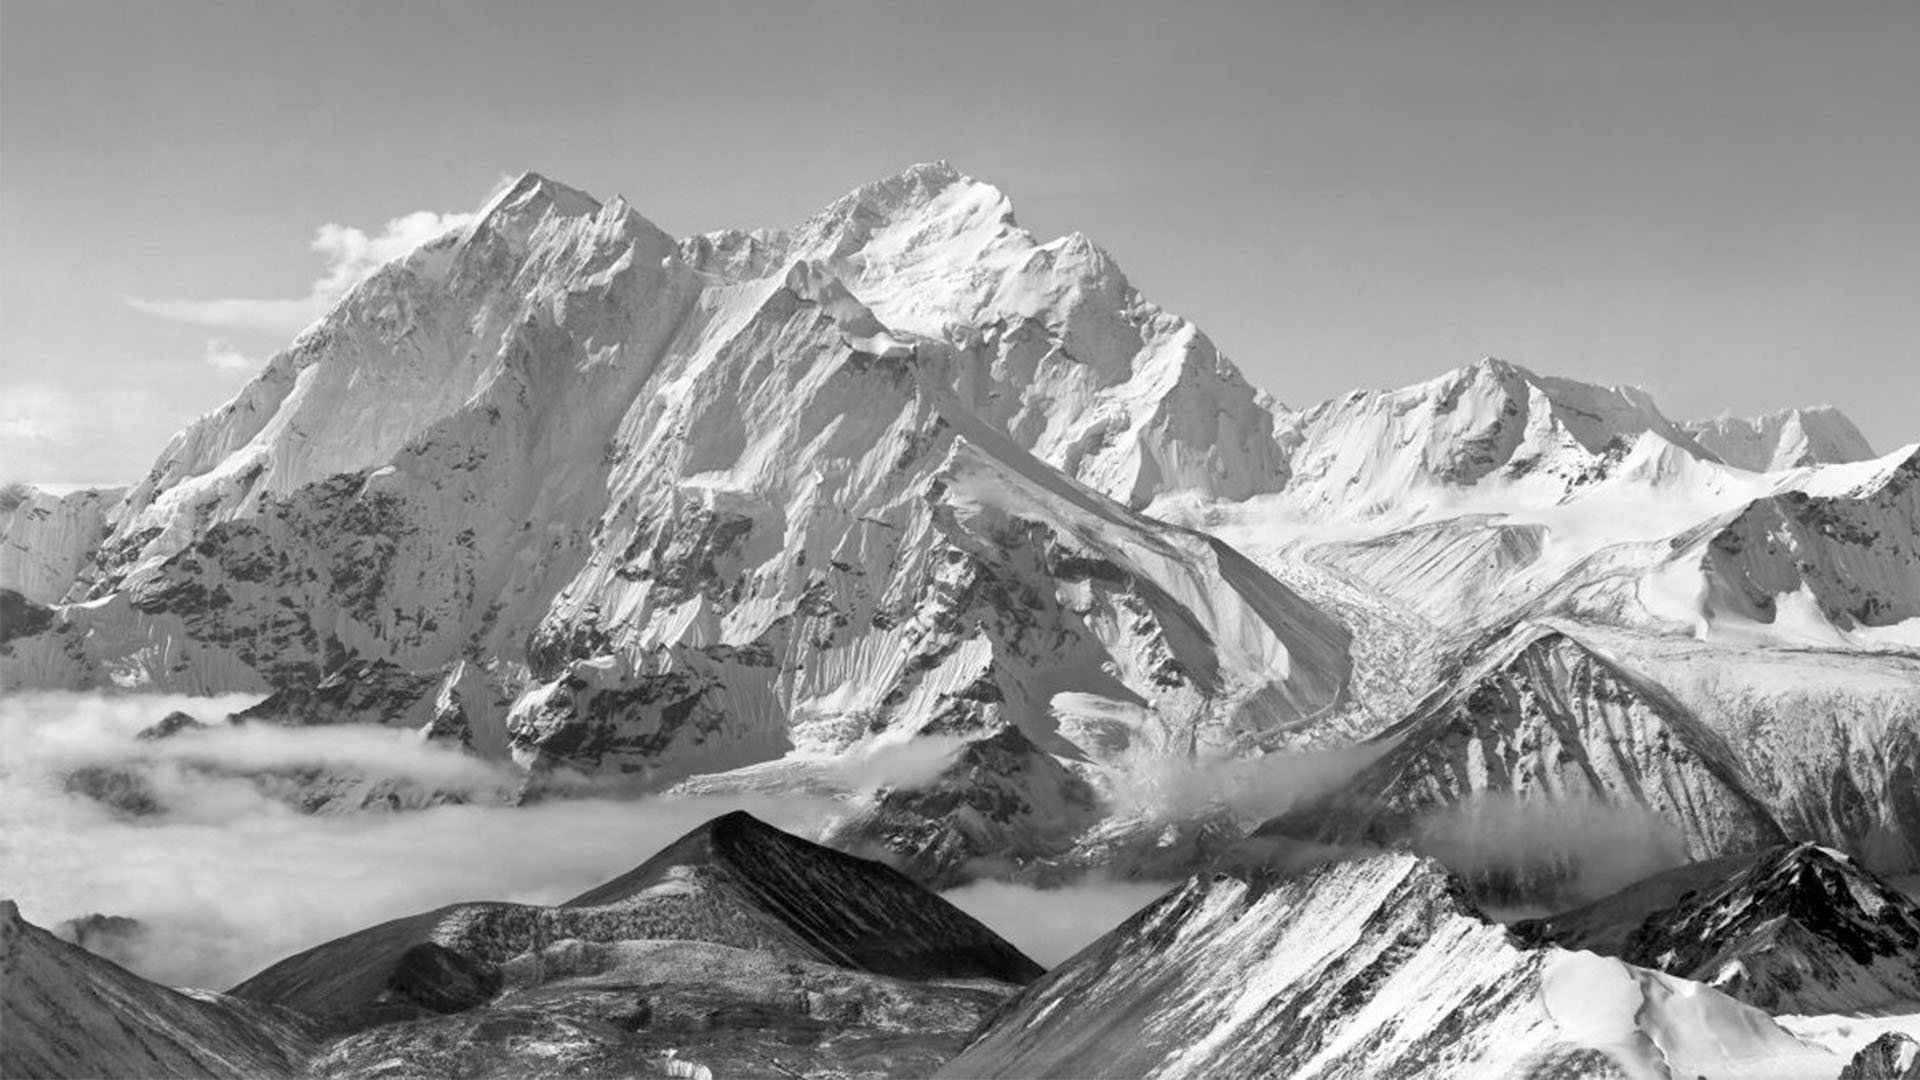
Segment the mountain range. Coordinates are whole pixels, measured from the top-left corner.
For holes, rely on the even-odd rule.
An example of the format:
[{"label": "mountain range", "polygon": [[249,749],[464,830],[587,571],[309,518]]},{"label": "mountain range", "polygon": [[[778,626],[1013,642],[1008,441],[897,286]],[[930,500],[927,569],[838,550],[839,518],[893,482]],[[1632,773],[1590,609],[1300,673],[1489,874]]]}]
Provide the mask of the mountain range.
[{"label": "mountain range", "polygon": [[[1295,409],[1253,386],[1196,326],[1141,297],[1109,255],[1079,233],[1045,242],[1020,226],[1001,191],[938,162],[863,186],[793,227],[672,238],[621,198],[604,202],[531,172],[506,185],[469,223],[382,267],[279,353],[229,401],[181,431],[129,487],[58,494],[16,484],[0,497],[0,688],[259,694],[238,722],[398,726],[522,773],[519,794],[827,790],[848,808],[820,838],[942,888],[982,876],[1046,882],[1091,872],[1176,881],[1257,851],[1302,867],[1337,851],[1357,859],[1297,881],[1265,871],[1196,879],[1010,1005],[1045,1012],[1044,988],[1072,986],[1089,1025],[1149,1023],[1216,1035],[1179,1065],[1258,1073],[1266,1060],[1228,1034],[1272,1010],[1324,1013],[1324,1075],[1387,1075],[1431,1050],[1333,1005],[1326,983],[1290,983],[1230,1018],[1108,1009],[1150,951],[1193,935],[1192,964],[1268,906],[1299,889],[1367,892],[1385,920],[1445,923],[1472,956],[1474,1006],[1446,1023],[1511,1025],[1502,1067],[1542,1068],[1662,1038],[1621,1028],[1571,1042],[1552,1002],[1566,970],[1665,1003],[1680,977],[1713,982],[1755,1006],[1905,999],[1907,983],[1829,964],[1813,990],[1783,984],[1784,930],[1748,926],[1712,949],[1693,939],[1731,918],[1719,901],[1662,902],[1663,921],[1602,962],[1517,951],[1474,905],[1575,909],[1649,875],[1794,852],[1792,867],[1756,862],[1736,892],[1920,872],[1920,443],[1878,454],[1839,411],[1821,406],[1751,418],[1671,419],[1644,390],[1590,385],[1488,358],[1403,389],[1363,390]],[[302,1015],[372,1008],[395,955],[464,993],[496,979],[453,946],[453,923],[575,936],[593,902],[537,912],[486,906],[402,921],[347,949],[367,978]],[[787,921],[750,941],[701,941],[892,977],[930,972],[863,969],[837,930]],[[1058,1070],[1084,1050],[1001,1031],[951,1063],[968,1076]],[[1332,959],[1438,1007],[1467,985],[1429,988],[1424,937]],[[894,751],[936,758],[926,775],[865,790],[840,780],[845,762]],[[293,805],[365,806],[355,777],[278,779]],[[727,879],[727,825],[672,857]],[[681,886],[642,866],[631,887],[664,902]],[[975,975],[1016,981],[1038,974],[1006,956]],[[1145,1074],[1177,1064],[1150,1054],[1110,1062]]]}]

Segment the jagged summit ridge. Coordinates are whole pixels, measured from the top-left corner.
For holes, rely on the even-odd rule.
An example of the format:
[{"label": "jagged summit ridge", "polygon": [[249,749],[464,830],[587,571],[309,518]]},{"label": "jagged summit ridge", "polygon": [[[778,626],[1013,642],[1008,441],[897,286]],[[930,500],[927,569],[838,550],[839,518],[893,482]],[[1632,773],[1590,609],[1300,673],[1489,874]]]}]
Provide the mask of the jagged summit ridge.
[{"label": "jagged summit ridge", "polygon": [[1192,878],[1020,993],[941,1075],[957,1077],[1092,1075],[1119,1077],[1206,1075],[1347,1078],[1429,1075],[1513,1076],[1819,1075],[1838,1066],[1831,1054],[1807,1047],[1757,1011],[1700,986],[1589,954],[1524,949],[1477,911],[1438,864],[1401,853],[1324,864],[1291,877],[1260,870],[1212,873]]}]

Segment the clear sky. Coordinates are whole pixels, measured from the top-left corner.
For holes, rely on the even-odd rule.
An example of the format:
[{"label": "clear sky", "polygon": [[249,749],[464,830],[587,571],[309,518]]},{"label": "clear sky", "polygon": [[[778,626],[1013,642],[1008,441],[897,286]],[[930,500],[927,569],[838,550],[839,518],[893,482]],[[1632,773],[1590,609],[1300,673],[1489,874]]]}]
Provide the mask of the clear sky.
[{"label": "clear sky", "polygon": [[62,482],[129,481],[142,475],[171,431],[227,398],[300,316],[391,245],[385,223],[412,213],[470,211],[501,176],[531,168],[605,198],[620,192],[669,232],[790,223],[862,182],[938,157],[1007,190],[1023,223],[1047,237],[1078,228],[1113,253],[1146,295],[1203,326],[1260,386],[1297,405],[1361,386],[1400,386],[1491,353],[1553,374],[1647,386],[1676,418],[1825,402],[1845,408],[1882,450],[1920,437],[1920,4],[1914,0],[1335,0],[1254,4],[805,2],[729,3],[241,3],[0,0],[0,477]]}]

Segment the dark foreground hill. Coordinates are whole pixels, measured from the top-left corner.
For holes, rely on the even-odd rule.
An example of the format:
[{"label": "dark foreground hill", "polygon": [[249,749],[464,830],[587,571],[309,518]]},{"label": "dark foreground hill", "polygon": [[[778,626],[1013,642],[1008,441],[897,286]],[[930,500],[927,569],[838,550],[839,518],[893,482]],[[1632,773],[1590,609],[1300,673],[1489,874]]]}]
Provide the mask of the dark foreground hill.
[{"label": "dark foreground hill", "polygon": [[190,997],[145,980],[23,922],[6,906],[6,1076],[696,1075],[761,1076],[826,1074],[925,1075],[951,1056],[995,1007],[1042,969],[980,923],[885,866],[825,849],[737,813],[708,822],[626,875],[557,908],[492,902],[454,905],[381,924],[282,960],[223,995]]}]

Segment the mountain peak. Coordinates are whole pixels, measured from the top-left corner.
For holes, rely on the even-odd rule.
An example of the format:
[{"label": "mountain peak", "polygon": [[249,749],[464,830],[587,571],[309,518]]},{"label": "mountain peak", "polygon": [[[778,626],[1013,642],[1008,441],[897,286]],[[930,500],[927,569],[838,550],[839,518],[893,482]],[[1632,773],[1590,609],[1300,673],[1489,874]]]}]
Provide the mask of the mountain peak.
[{"label": "mountain peak", "polygon": [[880,974],[929,977],[986,977],[1024,983],[1041,973],[1040,968],[984,926],[892,868],[807,841],[766,824],[745,811],[734,811],[704,823],[631,871],[560,906],[567,909],[619,907],[694,889],[704,906],[727,905],[774,918],[827,961]]},{"label": "mountain peak", "polygon": [[1920,906],[1839,851],[1809,842],[1771,849],[1714,885],[1685,894],[1673,907],[1652,915],[1624,942],[1623,960],[1708,982],[1750,1003],[1776,1011],[1808,1012],[1849,1011],[1920,999]]},{"label": "mountain peak", "polygon": [[476,217],[474,231],[490,226],[496,229],[513,222],[519,230],[529,230],[550,210],[564,217],[580,217],[599,212],[602,204],[588,194],[552,180],[537,172],[525,171],[488,200]]}]

